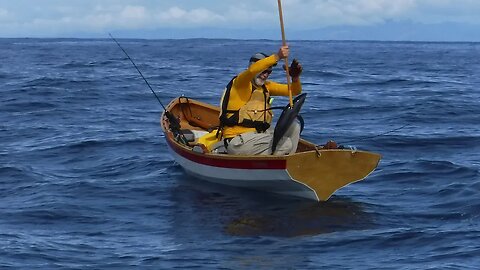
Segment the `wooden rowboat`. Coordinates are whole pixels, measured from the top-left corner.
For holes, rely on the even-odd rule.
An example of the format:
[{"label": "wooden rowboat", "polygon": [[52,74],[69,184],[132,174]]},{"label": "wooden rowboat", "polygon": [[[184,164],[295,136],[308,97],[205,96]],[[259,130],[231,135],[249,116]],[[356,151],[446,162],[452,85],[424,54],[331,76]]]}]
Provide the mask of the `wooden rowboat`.
[{"label": "wooden rowboat", "polygon": [[196,143],[199,136],[212,130],[219,125],[219,107],[214,106],[184,97],[179,97],[168,104],[166,110],[179,120],[182,133],[194,134],[194,138],[186,145],[184,135],[181,140],[178,133],[173,129],[165,111],[161,117],[161,126],[165,136],[169,150],[178,164],[189,174],[201,179],[220,184],[259,190],[320,201],[327,201],[335,191],[354,182],[362,180],[375,170],[381,158],[379,154],[351,149],[324,149],[303,139],[300,140],[296,153],[284,156],[262,155],[251,155],[247,156],[205,152],[205,147]]}]

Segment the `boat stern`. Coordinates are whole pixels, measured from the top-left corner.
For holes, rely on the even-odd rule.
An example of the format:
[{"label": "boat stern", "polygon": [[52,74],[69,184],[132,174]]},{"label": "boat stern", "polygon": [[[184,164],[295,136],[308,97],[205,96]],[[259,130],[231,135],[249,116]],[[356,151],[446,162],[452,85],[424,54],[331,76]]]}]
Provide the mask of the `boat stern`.
[{"label": "boat stern", "polygon": [[330,150],[325,150],[311,151],[299,153],[289,156],[287,160],[287,170],[293,180],[303,184],[307,186],[315,192],[319,201],[325,201],[329,199],[334,192],[343,187],[355,182],[362,180],[372,173],[378,165],[382,155],[364,151],[357,151],[342,149],[332,149]]}]

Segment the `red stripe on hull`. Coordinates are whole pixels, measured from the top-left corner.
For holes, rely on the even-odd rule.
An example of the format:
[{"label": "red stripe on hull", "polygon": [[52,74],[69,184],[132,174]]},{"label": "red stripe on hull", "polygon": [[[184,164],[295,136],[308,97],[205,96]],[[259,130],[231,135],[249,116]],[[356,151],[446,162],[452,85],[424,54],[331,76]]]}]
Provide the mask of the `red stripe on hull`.
[{"label": "red stripe on hull", "polygon": [[275,170],[282,169],[286,169],[286,159],[261,159],[257,160],[243,159],[223,159],[215,158],[203,155],[196,154],[181,148],[176,145],[167,138],[165,139],[169,145],[176,153],[185,158],[193,162],[200,164],[217,167],[237,169],[270,169]]}]

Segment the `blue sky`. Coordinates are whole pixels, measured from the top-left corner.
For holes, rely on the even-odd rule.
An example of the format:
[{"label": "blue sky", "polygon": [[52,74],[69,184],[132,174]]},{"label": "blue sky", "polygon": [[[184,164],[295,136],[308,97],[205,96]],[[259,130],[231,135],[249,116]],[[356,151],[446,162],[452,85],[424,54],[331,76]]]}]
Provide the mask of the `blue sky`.
[{"label": "blue sky", "polygon": [[[0,37],[105,37],[109,31],[121,37],[160,38],[184,38],[195,37],[218,38],[237,38],[242,39],[257,38],[280,39],[277,1],[272,0],[95,0],[0,0]],[[284,13],[287,38],[294,39],[341,39],[396,40],[480,41],[480,0],[283,0]]]}]

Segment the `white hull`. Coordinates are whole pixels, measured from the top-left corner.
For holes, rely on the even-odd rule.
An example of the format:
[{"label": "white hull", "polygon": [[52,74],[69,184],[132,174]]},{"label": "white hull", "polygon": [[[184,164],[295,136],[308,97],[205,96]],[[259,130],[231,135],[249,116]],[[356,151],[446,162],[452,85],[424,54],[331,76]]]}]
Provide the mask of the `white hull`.
[{"label": "white hull", "polygon": [[286,169],[240,169],[224,168],[197,163],[183,157],[169,148],[170,152],[176,161],[188,174],[206,181],[214,183],[237,187],[246,188],[265,191],[278,194],[304,198],[317,201],[318,199],[314,191],[307,186],[292,179]]}]

